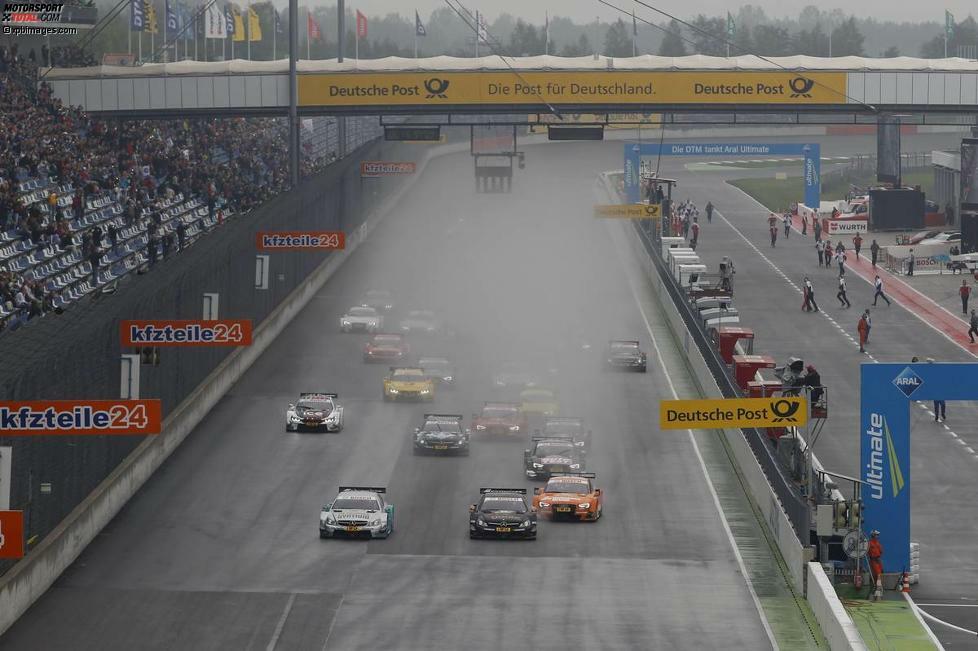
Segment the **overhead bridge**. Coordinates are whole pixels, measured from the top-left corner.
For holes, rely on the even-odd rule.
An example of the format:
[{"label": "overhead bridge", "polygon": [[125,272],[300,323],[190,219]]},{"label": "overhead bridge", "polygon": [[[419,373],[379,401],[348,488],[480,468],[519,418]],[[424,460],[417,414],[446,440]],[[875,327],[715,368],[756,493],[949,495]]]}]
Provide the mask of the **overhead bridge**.
[{"label": "overhead bridge", "polygon": [[[978,62],[955,58],[934,60],[903,57],[889,59],[790,57],[777,58],[688,56],[675,58],[646,55],[631,58],[542,56],[517,58],[492,56],[479,58],[438,57],[417,59],[394,57],[372,60],[303,60],[298,62],[298,112],[302,115],[342,114],[403,115],[527,114],[628,112],[814,115],[816,120],[841,122],[839,113],[863,119],[882,113],[905,113],[907,121],[931,122],[924,116],[978,114]],[[288,61],[190,62],[45,70],[43,75],[59,99],[89,112],[137,117],[201,115],[285,115],[288,109]]]}]

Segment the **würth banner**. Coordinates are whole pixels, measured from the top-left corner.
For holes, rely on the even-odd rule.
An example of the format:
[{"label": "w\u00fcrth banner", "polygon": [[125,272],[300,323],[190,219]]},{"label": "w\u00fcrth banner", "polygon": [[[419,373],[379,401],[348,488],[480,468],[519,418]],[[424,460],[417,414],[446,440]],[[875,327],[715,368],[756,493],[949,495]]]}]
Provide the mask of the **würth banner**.
[{"label": "w\u00fcrth banner", "polygon": [[260,232],[256,234],[256,243],[258,251],[301,250],[341,250],[345,248],[345,233],[340,231],[333,232],[313,231],[284,231],[280,232]]},{"label": "w\u00fcrth banner", "polygon": [[163,346],[247,346],[252,344],[252,321],[248,319],[229,319],[225,320],[123,320],[120,325],[120,339],[122,347]]},{"label": "w\u00fcrth banner", "polygon": [[161,401],[157,399],[120,400],[47,400],[25,401],[0,401],[0,436],[119,435],[140,435],[159,434],[161,430]]},{"label": "w\u00fcrth banner", "polygon": [[396,175],[407,175],[416,173],[416,162],[408,162],[377,161],[361,161],[361,177],[372,177]]}]

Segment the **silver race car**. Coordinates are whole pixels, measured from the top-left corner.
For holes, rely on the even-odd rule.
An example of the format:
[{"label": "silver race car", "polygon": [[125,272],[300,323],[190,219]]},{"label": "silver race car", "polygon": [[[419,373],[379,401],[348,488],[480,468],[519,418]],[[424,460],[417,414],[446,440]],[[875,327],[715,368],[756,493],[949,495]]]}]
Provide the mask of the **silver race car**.
[{"label": "silver race car", "polygon": [[322,507],[319,524],[320,538],[327,538],[339,536],[347,536],[377,538],[386,538],[393,532],[394,518],[394,506],[385,502],[386,488],[374,487],[340,486],[336,498]]},{"label": "silver race car", "polygon": [[324,429],[328,432],[338,432],[342,430],[344,422],[343,409],[337,402],[337,393],[301,393],[297,402],[289,404],[286,414],[286,431],[291,432],[303,429],[312,430]]},{"label": "silver race car", "polygon": [[340,325],[343,332],[363,331],[372,333],[382,330],[384,321],[383,318],[376,309],[367,305],[350,308],[340,319]]}]

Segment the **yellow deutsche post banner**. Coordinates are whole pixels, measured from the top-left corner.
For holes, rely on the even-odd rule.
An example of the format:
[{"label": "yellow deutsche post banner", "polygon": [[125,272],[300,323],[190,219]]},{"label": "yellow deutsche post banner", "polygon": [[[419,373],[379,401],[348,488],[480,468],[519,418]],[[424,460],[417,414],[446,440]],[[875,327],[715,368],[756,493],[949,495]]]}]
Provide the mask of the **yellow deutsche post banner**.
[{"label": "yellow deutsche post banner", "polygon": [[607,205],[594,205],[594,217],[629,218],[634,219],[655,218],[660,216],[661,207],[660,204],[611,204]]},{"label": "yellow deutsche post banner", "polygon": [[808,421],[807,399],[803,397],[770,397],[764,398],[686,400],[664,400],[660,402],[660,429],[695,429],[753,427],[780,427],[805,425]]},{"label": "yellow deutsche post banner", "polygon": [[503,72],[505,71],[349,73],[303,74],[298,76],[298,100],[300,106],[426,106],[488,104],[492,105],[569,104],[667,105],[672,104],[767,104],[788,105],[845,104],[847,76],[845,72],[735,71],[556,71]]}]

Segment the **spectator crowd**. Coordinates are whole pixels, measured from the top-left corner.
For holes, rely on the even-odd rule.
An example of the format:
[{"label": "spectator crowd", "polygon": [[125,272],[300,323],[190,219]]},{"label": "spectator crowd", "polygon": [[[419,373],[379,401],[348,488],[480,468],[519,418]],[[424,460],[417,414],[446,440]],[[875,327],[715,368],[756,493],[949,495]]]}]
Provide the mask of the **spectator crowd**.
[{"label": "spectator crowd", "polygon": [[[277,118],[202,118],[161,121],[101,119],[62,104],[38,75],[38,66],[46,64],[46,50],[38,62],[33,52],[25,57],[15,45],[0,48],[0,114],[6,127],[0,133],[0,231],[33,246],[56,246],[64,251],[77,247],[96,268],[100,254],[114,246],[119,233],[114,225],[85,230],[77,242],[68,223],[83,216],[89,202],[108,198],[124,207],[125,227],[136,225],[149,231],[151,244],[161,207],[177,193],[206,201],[211,217],[219,204],[236,213],[249,211],[288,188],[287,122]],[[51,312],[56,302],[53,292],[45,292],[42,281],[31,281],[0,262],[0,302],[7,310],[31,317]],[[54,48],[52,59],[63,65],[90,65],[95,63],[75,48]],[[36,179],[47,194],[46,200],[27,204],[21,183]],[[336,158],[303,159],[300,173],[305,177]],[[57,195],[58,188],[69,188],[70,201]],[[164,248],[177,242],[161,241]]]}]

